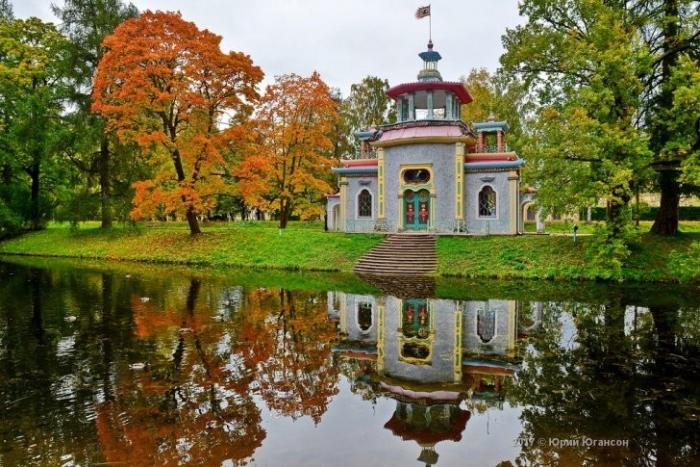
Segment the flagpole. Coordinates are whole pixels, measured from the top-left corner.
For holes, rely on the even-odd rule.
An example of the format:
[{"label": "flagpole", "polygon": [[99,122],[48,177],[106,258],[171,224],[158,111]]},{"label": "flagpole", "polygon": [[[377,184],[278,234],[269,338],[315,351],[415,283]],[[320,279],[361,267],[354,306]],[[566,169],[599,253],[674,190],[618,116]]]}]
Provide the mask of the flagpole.
[{"label": "flagpole", "polygon": [[[432,12],[430,8],[429,20],[429,40],[431,43],[432,39]],[[430,7],[430,5],[428,6]]]}]

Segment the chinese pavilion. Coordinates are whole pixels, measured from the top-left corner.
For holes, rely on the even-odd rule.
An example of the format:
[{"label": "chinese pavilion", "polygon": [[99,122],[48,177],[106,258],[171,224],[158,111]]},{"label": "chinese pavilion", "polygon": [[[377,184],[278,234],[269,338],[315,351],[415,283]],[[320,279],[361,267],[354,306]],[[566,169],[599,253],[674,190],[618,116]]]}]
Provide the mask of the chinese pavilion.
[{"label": "chinese pavilion", "polygon": [[520,227],[519,170],[525,162],[506,146],[507,123],[491,117],[485,122],[474,123],[471,127],[461,121],[461,107],[473,101],[463,83],[443,81],[437,66],[441,56],[429,41],[427,50],[419,54],[424,63],[416,81],[392,87],[386,92],[395,102],[398,122],[356,133],[361,145],[361,158],[343,161],[342,167],[332,169],[339,176],[340,193],[327,197],[327,220],[329,229],[347,232],[400,231],[427,231],[437,233],[518,234]]}]

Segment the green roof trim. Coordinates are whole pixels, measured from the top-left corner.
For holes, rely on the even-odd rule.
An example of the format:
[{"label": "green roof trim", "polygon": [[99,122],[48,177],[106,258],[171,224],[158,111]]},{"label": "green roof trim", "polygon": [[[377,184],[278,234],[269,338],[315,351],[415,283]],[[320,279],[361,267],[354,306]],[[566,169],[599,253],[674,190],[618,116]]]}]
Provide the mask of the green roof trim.
[{"label": "green roof trim", "polygon": [[498,131],[500,130],[504,131],[508,131],[509,127],[508,123],[505,121],[488,121],[482,122],[473,123],[472,128],[478,132]]}]

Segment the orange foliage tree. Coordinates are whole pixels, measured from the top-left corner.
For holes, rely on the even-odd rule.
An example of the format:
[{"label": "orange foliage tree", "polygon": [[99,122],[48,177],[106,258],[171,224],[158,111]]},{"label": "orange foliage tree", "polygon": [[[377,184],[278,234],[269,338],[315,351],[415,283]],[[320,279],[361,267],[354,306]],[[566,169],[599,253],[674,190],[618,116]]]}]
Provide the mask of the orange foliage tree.
[{"label": "orange foliage tree", "polygon": [[125,21],[102,43],[107,50],[99,64],[95,78],[93,109],[102,114],[122,140],[137,142],[156,171],[155,178],[135,183],[134,209],[131,214],[136,220],[160,211],[168,214],[184,212],[192,234],[200,232],[197,216],[213,208],[216,194],[228,191],[222,177],[228,171],[225,156],[244,135],[242,122],[249,116],[258,97],[256,86],[264,78],[261,69],[254,65],[250,57],[240,52],[223,53],[220,48],[221,37],[182,19],[179,13],[145,11],[140,17]]},{"label": "orange foliage tree", "polygon": [[290,216],[296,213],[304,220],[323,214],[322,197],[332,189],[327,180],[330,169],[335,163],[332,157],[333,143],[330,136],[338,117],[337,103],[333,100],[330,89],[315,71],[310,77],[306,78],[293,74],[278,76],[273,85],[268,86],[253,120],[257,137],[235,172],[239,179],[239,193],[251,207],[278,210],[280,219],[280,228],[285,228]]}]

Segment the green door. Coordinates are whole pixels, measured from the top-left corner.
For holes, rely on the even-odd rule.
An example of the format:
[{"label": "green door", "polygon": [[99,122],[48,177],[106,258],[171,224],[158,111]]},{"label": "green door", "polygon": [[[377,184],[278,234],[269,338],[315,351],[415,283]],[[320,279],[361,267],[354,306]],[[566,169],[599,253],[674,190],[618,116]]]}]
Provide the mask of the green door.
[{"label": "green door", "polygon": [[409,230],[427,230],[430,218],[430,195],[428,190],[423,189],[419,191],[409,190],[404,191],[404,227]]}]

